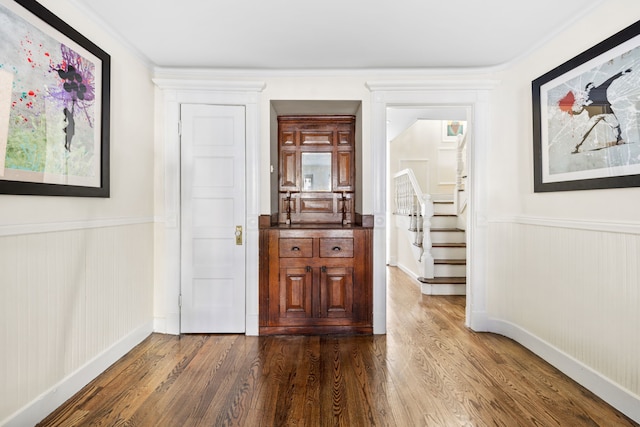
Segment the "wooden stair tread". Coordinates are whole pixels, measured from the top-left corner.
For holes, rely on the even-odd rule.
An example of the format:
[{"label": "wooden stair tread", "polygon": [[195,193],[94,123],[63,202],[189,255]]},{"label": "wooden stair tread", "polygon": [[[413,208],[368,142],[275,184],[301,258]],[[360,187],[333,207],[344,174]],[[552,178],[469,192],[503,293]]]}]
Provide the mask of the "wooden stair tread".
[{"label": "wooden stair tread", "polygon": [[431,226],[430,231],[443,232],[465,232],[465,230],[458,228],[440,228],[432,227]]},{"label": "wooden stair tread", "polygon": [[449,201],[447,200],[443,201],[433,201],[434,204],[452,204],[455,202],[452,200]]},{"label": "wooden stair tread", "polygon": [[436,285],[441,284],[466,284],[466,277],[446,277],[424,278],[421,277],[417,279],[423,283]]},{"label": "wooden stair tread", "polygon": [[443,264],[460,265],[466,265],[466,259],[435,259],[434,262],[435,264],[439,264],[439,265]]},{"label": "wooden stair tread", "polygon": [[466,247],[466,243],[432,243],[432,247]]}]

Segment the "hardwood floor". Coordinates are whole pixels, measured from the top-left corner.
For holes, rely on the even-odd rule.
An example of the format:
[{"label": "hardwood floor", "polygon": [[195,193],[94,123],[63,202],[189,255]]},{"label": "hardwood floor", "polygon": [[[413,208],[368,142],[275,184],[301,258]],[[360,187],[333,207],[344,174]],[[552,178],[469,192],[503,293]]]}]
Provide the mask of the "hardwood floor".
[{"label": "hardwood floor", "polygon": [[239,335],[185,335],[181,337],[153,334],[38,425],[46,426],[314,426],[638,426],[636,424],[515,342],[497,335],[473,332],[464,327],[464,297],[423,296],[414,282],[398,269],[389,268],[388,333],[383,336],[284,336],[250,337]]}]

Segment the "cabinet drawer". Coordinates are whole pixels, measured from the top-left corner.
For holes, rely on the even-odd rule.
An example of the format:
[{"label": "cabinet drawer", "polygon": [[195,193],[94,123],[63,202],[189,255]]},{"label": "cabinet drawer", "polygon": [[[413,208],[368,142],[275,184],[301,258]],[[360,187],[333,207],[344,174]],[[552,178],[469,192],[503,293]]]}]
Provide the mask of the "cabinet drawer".
[{"label": "cabinet drawer", "polygon": [[312,246],[313,238],[281,238],[279,241],[279,256],[282,258],[299,258],[312,257],[313,253]]},{"label": "cabinet drawer", "polygon": [[320,257],[328,257],[353,258],[353,249],[354,247],[353,238],[320,238]]}]

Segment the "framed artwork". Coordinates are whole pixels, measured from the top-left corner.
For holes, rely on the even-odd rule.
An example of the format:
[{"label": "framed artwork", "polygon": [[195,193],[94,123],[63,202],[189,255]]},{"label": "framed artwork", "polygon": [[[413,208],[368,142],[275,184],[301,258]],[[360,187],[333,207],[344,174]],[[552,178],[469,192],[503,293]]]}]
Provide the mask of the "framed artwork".
[{"label": "framed artwork", "polygon": [[540,192],[613,188],[640,186],[640,20],[538,78],[532,82],[533,117],[534,191]]},{"label": "framed artwork", "polygon": [[0,193],[7,194],[98,197],[109,197],[109,170],[110,56],[93,43],[34,0],[0,0],[0,127]]},{"label": "framed artwork", "polygon": [[442,140],[446,142],[453,142],[457,141],[458,135],[463,135],[466,130],[466,121],[458,121],[446,120],[442,122],[442,133],[443,135]]}]

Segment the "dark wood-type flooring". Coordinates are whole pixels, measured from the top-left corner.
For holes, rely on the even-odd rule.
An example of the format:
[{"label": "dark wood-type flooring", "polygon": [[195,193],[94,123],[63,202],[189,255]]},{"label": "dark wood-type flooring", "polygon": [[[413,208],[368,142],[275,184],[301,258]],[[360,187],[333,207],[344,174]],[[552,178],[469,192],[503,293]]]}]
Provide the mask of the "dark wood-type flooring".
[{"label": "dark wood-type flooring", "polygon": [[636,426],[636,424],[523,347],[504,337],[485,333],[475,333],[464,327],[465,297],[422,296],[414,282],[398,269],[389,268],[388,333],[383,336],[287,336],[249,337],[241,335],[152,335],[43,421],[41,426],[295,426]]}]

